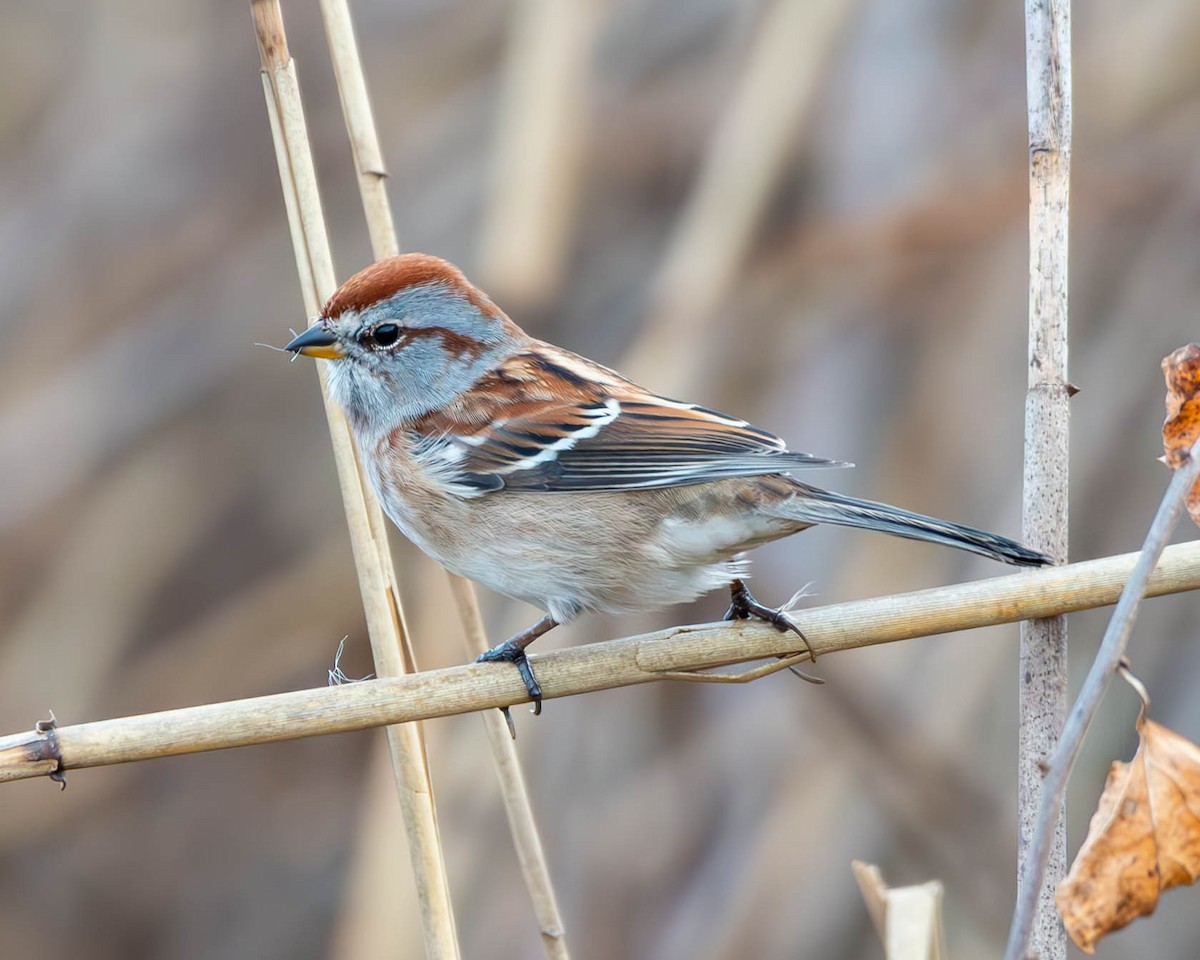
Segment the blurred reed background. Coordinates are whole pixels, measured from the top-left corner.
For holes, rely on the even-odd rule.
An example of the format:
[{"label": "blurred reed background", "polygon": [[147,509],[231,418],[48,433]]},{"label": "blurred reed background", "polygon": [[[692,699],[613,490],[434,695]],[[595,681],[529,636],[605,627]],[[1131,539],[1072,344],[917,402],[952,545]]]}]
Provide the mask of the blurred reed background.
[{"label": "blurred reed background", "polygon": [[[843,489],[1012,534],[1018,533],[1026,326],[1026,144],[1022,8],[983,1],[857,2],[360,0],[353,10],[387,160],[402,245],[455,259],[531,332],[639,374],[653,386],[749,417],[806,450],[857,461],[858,470],[826,478]],[[253,342],[281,343],[304,319],[244,3],[5,3],[0,52],[0,733],[28,728],[51,707],[64,723],[319,685],[343,635],[349,675],[370,671],[368,647],[315,377]],[[891,883],[944,880],[950,952],[961,960],[1000,952],[1014,892],[1016,628],[866,650],[821,662],[824,689],[778,675],[746,688],[662,684],[552,702],[537,722],[518,711],[519,744],[576,958],[879,957],[848,863],[852,856],[880,863]],[[45,781],[0,789],[0,925],[10,957],[418,957],[420,936],[394,796],[374,732],[74,773],[64,794]],[[1073,559],[1134,550],[1169,478],[1160,464],[1161,356],[1196,336],[1200,273],[1200,6],[1184,0],[1141,6],[1094,0],[1075,17],[1075,148],[1072,231]],[[426,725],[464,957],[536,957],[540,949],[477,719],[463,716]],[[1007,572],[967,555],[862,534],[819,530],[757,552],[756,593],[779,603],[808,580],[822,603]],[[369,261],[357,190],[316,3],[286,4],[341,277]],[[1194,597],[1154,600],[1141,616],[1132,650],[1161,722],[1200,737]],[[438,571],[400,542],[399,561],[422,666],[460,661],[459,626]],[[1111,758],[1131,752],[1133,695],[1116,688],[1074,779],[1070,833],[1077,844]],[[1110,957],[1192,957],[1200,922],[1185,890],[1103,947]],[[648,618],[587,618],[542,643],[578,643],[721,615],[721,598]],[[1073,673],[1081,676],[1102,629],[1104,612],[1072,618]],[[499,640],[530,619],[531,611],[484,594],[489,633]]]}]

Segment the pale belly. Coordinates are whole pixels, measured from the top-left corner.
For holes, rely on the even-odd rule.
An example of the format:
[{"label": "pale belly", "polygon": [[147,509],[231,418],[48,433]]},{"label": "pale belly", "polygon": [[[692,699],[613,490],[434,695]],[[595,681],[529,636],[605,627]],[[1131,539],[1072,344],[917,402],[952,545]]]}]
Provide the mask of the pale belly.
[{"label": "pale belly", "polygon": [[[529,602],[564,623],[585,611],[625,612],[654,609],[690,600],[746,575],[747,564],[740,551],[797,530],[795,522],[708,509],[696,504],[695,491],[683,496],[676,490],[635,491],[616,495],[605,493],[502,492],[473,498],[420,495],[410,486],[402,498],[376,484],[385,510],[404,535],[446,568],[502,594]],[[723,482],[707,485],[720,500]]]}]

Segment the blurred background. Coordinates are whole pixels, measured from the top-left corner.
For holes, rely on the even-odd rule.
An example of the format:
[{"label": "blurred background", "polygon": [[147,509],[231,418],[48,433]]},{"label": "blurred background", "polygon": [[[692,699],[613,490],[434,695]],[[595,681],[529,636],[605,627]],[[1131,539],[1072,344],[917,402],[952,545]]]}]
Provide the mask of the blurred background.
[{"label": "blurred background", "polygon": [[[636,374],[657,389],[748,417],[805,450],[858,463],[857,470],[821,477],[842,489],[1014,535],[1019,532],[1027,293],[1025,69],[1021,4],[939,0],[686,0],[359,0],[353,5],[402,245],[453,258],[529,331]],[[27,729],[51,707],[63,724],[321,685],[343,636],[347,674],[368,673],[369,651],[314,372],[253,344],[280,344],[305,323],[245,3],[52,0],[2,5],[0,75],[0,733]],[[781,674],[746,687],[656,684],[549,703],[538,721],[515,710],[521,751],[574,955],[579,958],[881,957],[848,865],[852,857],[879,863],[892,884],[944,880],[949,951],[960,960],[998,955],[1014,895],[1016,627],[861,650],[822,661],[819,690]],[[65,794],[43,780],[0,789],[0,921],[6,958],[420,957],[415,895],[377,731],[73,773]],[[1200,273],[1200,6],[1189,0],[1093,1],[1076,10],[1071,315],[1073,559],[1135,550],[1163,491],[1161,357],[1196,336]],[[478,717],[425,725],[464,956],[520,959],[541,953]],[[754,591],[778,604],[810,580],[817,604],[1007,573],[973,556],[856,532],[820,529],[757,552]],[[285,6],[341,278],[371,259],[316,2],[295,0]],[[1155,599],[1139,618],[1132,654],[1160,722],[1200,739],[1195,597]],[[465,651],[440,572],[397,538],[395,546],[421,664],[460,663]],[[1111,758],[1131,755],[1135,697],[1117,684],[1072,781],[1071,849],[1079,843]],[[1190,890],[1100,948],[1109,957],[1192,957],[1200,926]],[[719,617],[726,601],[717,597],[651,618],[587,618],[539,643],[541,650]],[[1084,672],[1106,621],[1103,611],[1071,619],[1073,676]],[[489,633],[496,641],[530,622],[535,612],[484,594]]]}]

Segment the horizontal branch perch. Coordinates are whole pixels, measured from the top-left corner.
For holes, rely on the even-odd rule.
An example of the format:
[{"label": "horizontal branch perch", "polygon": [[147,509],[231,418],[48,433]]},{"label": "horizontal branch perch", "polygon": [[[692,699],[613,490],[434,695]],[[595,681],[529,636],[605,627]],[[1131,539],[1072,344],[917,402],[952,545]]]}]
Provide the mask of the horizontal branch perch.
[{"label": "horizontal branch perch", "polygon": [[[528,699],[521,679],[508,665],[471,664],[402,676],[94,722],[0,737],[0,781],[30,778],[51,772],[321,735],[518,704]],[[947,587],[798,611],[793,616],[817,654],[1088,609],[1115,603],[1139,555],[1135,553]],[[659,680],[669,675],[794,653],[796,638],[757,621],[675,627],[649,634],[580,646],[531,657],[547,699]],[[1150,597],[1200,588],[1200,541],[1167,548],[1146,592]]]}]

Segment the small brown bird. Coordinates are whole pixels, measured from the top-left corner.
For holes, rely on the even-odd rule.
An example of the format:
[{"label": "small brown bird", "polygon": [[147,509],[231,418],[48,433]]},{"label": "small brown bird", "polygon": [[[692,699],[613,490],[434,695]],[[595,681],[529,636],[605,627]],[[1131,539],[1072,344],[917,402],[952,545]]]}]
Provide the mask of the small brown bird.
[{"label": "small brown bird", "polygon": [[478,658],[516,663],[538,711],[542,693],[524,652],[535,638],[587,611],[625,612],[656,609],[728,586],[732,591],[727,619],[754,617],[800,632],[783,614],[758,602],[745,587],[746,550],[824,522],[938,543],[1019,565],[1044,565],[1051,559],[1005,537],[810,486],[790,477],[791,471],[847,465],[788,449],[782,439],[739,418],[658,396],[591,360],[527,335],[453,265],[432,255],[406,254],[372,265],[352,277],[331,297],[318,321],[286,346],[289,351],[332,361],[328,387],[346,412],[383,508],[406,536],[449,570],[548,612],[537,623]]}]

